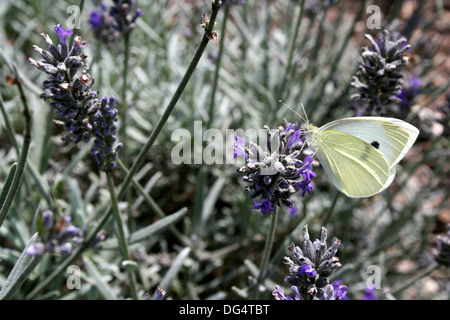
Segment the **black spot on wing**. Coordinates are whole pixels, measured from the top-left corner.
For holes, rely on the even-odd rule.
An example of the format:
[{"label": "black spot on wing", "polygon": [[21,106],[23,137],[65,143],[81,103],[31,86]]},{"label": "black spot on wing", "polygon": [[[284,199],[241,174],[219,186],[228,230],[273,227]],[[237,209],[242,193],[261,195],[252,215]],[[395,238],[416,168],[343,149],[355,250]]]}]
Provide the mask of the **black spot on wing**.
[{"label": "black spot on wing", "polygon": [[377,149],[378,149],[380,145],[378,141],[374,141],[370,144]]}]

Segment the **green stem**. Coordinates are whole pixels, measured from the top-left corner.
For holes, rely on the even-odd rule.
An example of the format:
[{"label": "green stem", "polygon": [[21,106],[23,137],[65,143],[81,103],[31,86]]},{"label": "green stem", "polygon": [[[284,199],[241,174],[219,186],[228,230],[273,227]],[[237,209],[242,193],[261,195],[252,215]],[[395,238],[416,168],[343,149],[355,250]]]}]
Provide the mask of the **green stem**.
[{"label": "green stem", "polygon": [[[215,103],[221,65],[222,56],[223,56],[226,25],[229,13],[229,6],[226,6],[224,10],[224,16],[221,30],[219,34],[219,50],[217,55],[216,66],[211,89],[211,93],[208,112],[207,129],[212,128],[214,122],[215,112]],[[204,164],[200,169],[197,176],[197,186],[194,205],[193,218],[193,229],[190,231],[198,235],[203,226],[200,222],[202,219],[203,205],[204,191],[208,185],[208,173]]]},{"label": "green stem", "polygon": [[226,25],[229,13],[229,6],[226,6],[224,10],[224,16],[221,31],[219,35],[220,36],[219,45],[219,49],[217,58],[216,63],[216,67],[212,86],[211,93],[211,98],[209,106],[209,111],[208,113],[209,117],[207,126],[208,130],[212,126],[214,119],[215,99],[217,90],[219,75],[219,71],[221,66],[221,62],[224,49],[224,44]]},{"label": "green stem", "polygon": [[13,66],[16,78],[15,82],[18,86],[20,97],[22,101],[23,105],[23,112],[25,120],[25,128],[23,142],[22,147],[18,161],[16,171],[9,190],[4,202],[1,204],[0,215],[3,218],[0,222],[0,226],[1,226],[5,218],[19,189],[25,168],[26,167],[27,157],[31,141],[31,118],[26,98],[23,89],[22,85],[22,81],[19,75],[15,66]]},{"label": "green stem", "polygon": [[277,205],[274,212],[271,215],[271,222],[268,236],[267,237],[263,254],[263,256],[259,270],[259,275],[257,281],[257,287],[255,291],[255,299],[258,299],[260,292],[259,287],[263,282],[267,274],[267,269],[274,241],[277,222],[278,216],[278,212],[279,210]]},{"label": "green stem", "polygon": [[[3,204],[8,194],[16,172],[17,166],[17,162],[15,162],[11,167],[11,168],[2,187],[2,189],[0,195],[0,204]],[[0,228],[7,215],[7,211],[5,211],[1,210],[0,215]]]},{"label": "green stem", "polygon": [[115,191],[115,187],[112,174],[111,172],[106,172],[106,175],[111,198],[112,205],[114,218],[116,223],[118,234],[118,241],[121,254],[128,274],[130,287],[132,297],[136,300],[138,299],[137,291],[136,280],[134,272],[134,266],[130,263],[131,261],[130,255],[126,238],[120,213],[118,206],[118,202]]},{"label": "green stem", "polygon": [[265,36],[261,44],[261,47],[264,52],[264,60],[262,65],[263,71],[262,86],[265,88],[269,89],[269,82],[268,80],[270,75],[269,72],[269,65],[272,54],[269,50],[270,45],[269,44],[270,39],[271,39],[270,35],[271,25],[271,0],[266,0],[264,5],[265,9],[264,26],[263,24],[264,32]]},{"label": "green stem", "polygon": [[318,74],[319,64],[320,63],[318,58],[319,56],[319,52],[322,47],[322,43],[325,25],[325,21],[327,17],[327,7],[322,3],[321,9],[318,15],[321,16],[315,19],[320,19],[318,22],[317,31],[315,35],[315,39],[314,44],[310,52],[310,58],[309,56],[310,65],[308,68],[308,72],[313,76]]}]

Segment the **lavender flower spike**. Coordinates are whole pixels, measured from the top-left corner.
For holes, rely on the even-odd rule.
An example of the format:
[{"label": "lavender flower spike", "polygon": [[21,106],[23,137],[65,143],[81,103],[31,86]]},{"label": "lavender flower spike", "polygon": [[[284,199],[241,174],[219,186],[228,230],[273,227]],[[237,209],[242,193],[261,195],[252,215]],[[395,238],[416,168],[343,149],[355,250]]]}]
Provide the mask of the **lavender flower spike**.
[{"label": "lavender flower spike", "polygon": [[[309,239],[308,226],[305,226],[303,230],[304,237],[303,250],[298,246],[292,243],[289,245],[290,255],[285,257],[283,262],[289,266],[289,275],[285,277],[285,282],[290,285],[297,299],[343,300],[348,299],[346,295],[348,290],[347,286],[341,285],[341,279],[329,284],[329,278],[335,269],[341,266],[338,259],[335,255],[341,242],[335,238],[331,247],[327,249],[327,230],[322,226],[321,237],[313,242]],[[288,300],[293,299],[284,294],[283,290],[277,285],[272,293],[277,300]]]},{"label": "lavender flower spike", "polygon": [[93,80],[88,72],[88,67],[84,62],[86,57],[80,49],[84,47],[86,43],[79,36],[75,37],[73,47],[69,50],[67,39],[67,35],[72,34],[72,30],[66,30],[59,24],[54,27],[61,44],[55,45],[47,34],[41,34],[48,46],[48,50],[43,49],[35,45],[33,47],[43,58],[35,60],[29,57],[29,61],[40,70],[43,71],[49,75],[48,79],[43,81],[42,86],[43,92],[40,97],[49,100],[49,106],[53,108],[57,119],[53,121],[64,128],[65,132],[62,139],[70,139],[77,143],[81,141],[89,142],[91,135],[92,126],[90,122],[90,117],[95,111],[97,103],[97,92],[90,90],[93,84]]},{"label": "lavender flower spike", "polygon": [[353,78],[352,86],[359,90],[350,97],[355,102],[352,106],[355,110],[355,115],[388,115],[393,116],[391,109],[397,106],[400,100],[397,96],[401,93],[403,82],[403,76],[402,72],[408,63],[408,58],[403,54],[411,47],[406,42],[406,38],[390,34],[386,29],[380,36],[379,40],[375,41],[369,34],[364,35],[369,42],[369,46],[363,48],[359,61],[359,70]]},{"label": "lavender flower spike", "polygon": [[91,13],[88,21],[91,26],[96,38],[111,46],[115,43],[116,39],[122,35],[130,33],[135,27],[137,19],[143,15],[143,11],[138,8],[136,10],[136,0],[114,0],[114,5],[109,8],[102,2],[99,8],[94,9]]},{"label": "lavender flower spike", "polygon": [[118,151],[122,148],[122,144],[113,145],[117,139],[116,135],[117,129],[115,122],[117,120],[118,110],[114,107],[115,99],[112,95],[110,98],[104,97],[102,100],[98,110],[94,116],[93,130],[95,139],[91,152],[95,157],[101,171],[109,171],[115,168]]},{"label": "lavender flower spike", "polygon": [[305,141],[301,136],[301,130],[295,130],[294,125],[289,125],[286,130],[281,126],[272,133],[267,126],[266,150],[251,141],[249,147],[244,146],[245,139],[239,137],[235,137],[234,150],[234,159],[239,155],[245,159],[245,165],[239,168],[238,172],[244,174],[243,181],[248,183],[246,190],[250,192],[250,198],[254,199],[261,196],[261,202],[255,200],[253,209],[260,210],[265,215],[271,211],[275,211],[275,207],[283,204],[290,208],[294,208],[294,203],[289,199],[293,194],[301,190],[303,191],[302,197],[307,192],[310,194],[313,188],[311,184],[311,179],[316,175],[312,170],[312,157],[307,157],[303,160],[300,159],[301,153],[299,146]]}]

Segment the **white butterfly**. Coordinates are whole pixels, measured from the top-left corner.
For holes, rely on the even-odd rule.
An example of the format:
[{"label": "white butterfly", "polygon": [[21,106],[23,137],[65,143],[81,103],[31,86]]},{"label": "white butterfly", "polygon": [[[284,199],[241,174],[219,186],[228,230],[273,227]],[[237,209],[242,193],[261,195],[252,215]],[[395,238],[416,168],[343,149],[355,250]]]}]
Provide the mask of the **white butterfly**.
[{"label": "white butterfly", "polygon": [[349,197],[358,198],[372,196],[385,190],[392,182],[396,173],[395,166],[405,155],[418,137],[419,131],[416,127],[402,120],[385,117],[371,117],[357,117],[340,119],[329,123],[319,128],[307,123],[304,128],[310,133],[307,139],[308,145],[316,151],[316,155],[327,175],[338,189]]}]

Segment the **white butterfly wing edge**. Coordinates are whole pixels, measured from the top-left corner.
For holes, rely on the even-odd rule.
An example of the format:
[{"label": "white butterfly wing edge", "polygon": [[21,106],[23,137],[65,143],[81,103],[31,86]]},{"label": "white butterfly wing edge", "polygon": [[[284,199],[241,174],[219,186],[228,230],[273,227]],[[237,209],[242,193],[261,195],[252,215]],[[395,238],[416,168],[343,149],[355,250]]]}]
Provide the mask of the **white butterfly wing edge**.
[{"label": "white butterfly wing edge", "polygon": [[[369,144],[376,142],[380,143],[379,150],[386,159],[390,167],[388,180],[385,183],[375,194],[382,192],[393,182],[396,174],[395,165],[402,160],[402,159],[412,146],[417,138],[419,133],[418,129],[412,125],[400,119],[383,117],[353,117],[351,118],[345,118],[333,121],[319,128],[317,134],[326,130],[331,130],[340,131],[359,138]],[[359,197],[353,196],[342,190],[348,197]],[[398,136],[406,139],[396,141]],[[365,197],[372,195],[366,195]]]},{"label": "white butterfly wing edge", "polygon": [[[350,118],[345,118],[333,121],[319,128],[319,132],[326,130],[334,130],[344,132],[359,138],[370,144],[374,141],[380,141],[385,143],[379,149],[387,159],[391,168],[401,161],[417,139],[419,131],[416,127],[400,119],[384,117],[354,117]],[[407,143],[400,143],[404,147],[399,151],[394,152],[398,153],[396,157],[392,157],[392,149],[385,150],[387,144],[387,140],[380,136],[380,127],[387,123],[392,124],[403,130],[407,138]],[[397,134],[401,132],[397,129],[395,133]],[[395,137],[391,136],[388,140],[390,140]]]}]

